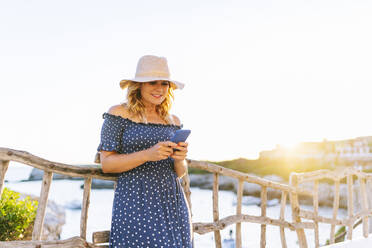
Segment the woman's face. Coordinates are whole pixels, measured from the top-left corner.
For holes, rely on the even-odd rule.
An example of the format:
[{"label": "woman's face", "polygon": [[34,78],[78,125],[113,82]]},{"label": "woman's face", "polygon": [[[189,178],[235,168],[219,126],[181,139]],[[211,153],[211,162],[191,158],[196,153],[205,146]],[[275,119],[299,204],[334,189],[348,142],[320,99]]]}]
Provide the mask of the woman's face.
[{"label": "woman's face", "polygon": [[168,81],[164,81],[158,80],[160,81],[154,81],[143,83],[141,87],[141,94],[142,100],[143,102],[152,104],[157,105],[161,104],[165,99],[168,93],[168,91],[170,83]]}]

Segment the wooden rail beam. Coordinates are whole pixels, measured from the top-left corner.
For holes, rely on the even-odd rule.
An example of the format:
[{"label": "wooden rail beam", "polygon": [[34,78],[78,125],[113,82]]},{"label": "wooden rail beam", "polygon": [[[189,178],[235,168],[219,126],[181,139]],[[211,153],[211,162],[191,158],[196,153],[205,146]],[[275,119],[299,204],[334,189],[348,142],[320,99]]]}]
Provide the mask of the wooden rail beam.
[{"label": "wooden rail beam", "polygon": [[64,240],[42,241],[10,241],[4,242],[0,241],[0,247],[3,248],[92,248],[96,247],[79,237],[74,237]]},{"label": "wooden rail beam", "polygon": [[24,151],[14,150],[15,149],[4,148],[0,147],[0,160],[6,160],[13,161],[25,164],[41,170],[74,177],[88,177],[88,176],[100,179],[116,181],[119,174],[115,173],[103,173],[102,169],[98,166],[77,166],[54,162],[44,159]]}]

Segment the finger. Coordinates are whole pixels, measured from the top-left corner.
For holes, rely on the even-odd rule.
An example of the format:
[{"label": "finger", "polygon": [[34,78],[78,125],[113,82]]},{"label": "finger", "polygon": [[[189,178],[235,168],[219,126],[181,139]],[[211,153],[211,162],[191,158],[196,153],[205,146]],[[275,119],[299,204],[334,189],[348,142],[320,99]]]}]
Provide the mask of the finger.
[{"label": "finger", "polygon": [[162,151],[165,152],[173,153],[173,148],[169,147],[164,147],[163,146]]},{"label": "finger", "polygon": [[178,146],[187,147],[188,147],[188,143],[186,142],[180,142],[179,141]]},{"label": "finger", "polygon": [[163,157],[167,157],[171,155],[172,154],[167,151],[161,151],[159,154],[159,156]]},{"label": "finger", "polygon": [[183,145],[186,143],[181,142],[177,144],[179,145],[175,148],[178,150],[183,151],[187,151],[187,146]]},{"label": "finger", "polygon": [[173,154],[173,151],[166,151],[165,150],[164,155],[169,156]]},{"label": "finger", "polygon": [[187,153],[183,151],[177,151],[173,153],[175,154],[173,155],[178,156],[186,156]]},{"label": "finger", "polygon": [[175,149],[179,150],[177,151],[187,152],[187,148],[181,146],[177,146]]},{"label": "finger", "polygon": [[183,156],[172,155],[172,158],[176,160],[183,160],[187,157]]},{"label": "finger", "polygon": [[163,141],[165,142],[161,142],[161,145],[169,147],[175,147],[178,145],[176,143],[169,141]]}]

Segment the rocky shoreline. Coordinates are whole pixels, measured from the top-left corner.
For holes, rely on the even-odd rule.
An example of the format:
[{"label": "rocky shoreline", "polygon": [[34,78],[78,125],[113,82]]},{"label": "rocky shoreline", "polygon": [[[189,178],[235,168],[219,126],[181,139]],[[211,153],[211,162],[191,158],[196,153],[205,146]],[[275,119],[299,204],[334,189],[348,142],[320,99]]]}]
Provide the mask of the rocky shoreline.
[{"label": "rocky shoreline", "polygon": [[[45,216],[44,221],[41,238],[41,240],[59,240],[61,236],[62,228],[65,223],[66,216],[65,211],[65,207],[61,206],[50,200],[49,199],[46,208]],[[26,197],[30,197],[31,200],[34,200],[39,201],[39,197],[32,195],[21,193],[20,194],[20,199],[22,199]],[[24,239],[25,240],[31,239],[31,235],[30,237],[25,236]]]},{"label": "rocky shoreline", "polygon": [[[213,188],[213,174],[207,173],[209,174],[189,174],[190,180],[190,187],[199,187],[197,188],[212,190]],[[333,207],[333,198],[334,186],[326,183],[319,183],[319,206],[324,206]],[[230,177],[223,176],[219,176],[219,190],[227,190],[235,193],[237,192],[238,180]],[[260,197],[261,187],[257,184],[245,182],[243,186],[243,196]],[[92,182],[92,189],[113,189],[114,185],[114,182],[105,180],[93,179]],[[340,193],[339,208],[347,208],[347,185],[343,184],[340,184]],[[281,199],[281,191],[271,188],[267,188],[267,194],[268,200],[277,199]],[[43,175],[43,171],[34,168],[30,175],[29,180],[42,180]],[[269,175],[263,177],[264,179],[285,184],[289,184],[287,182],[277,175]],[[354,185],[354,198],[353,196],[354,206],[358,206],[360,201],[359,192],[359,185]],[[299,196],[300,204],[311,205],[313,200],[312,197]],[[82,178],[72,178],[61,175],[55,174],[53,178],[56,179],[69,179],[82,180]],[[300,185],[300,186],[312,191],[313,183],[305,183]],[[251,202],[248,200],[243,198],[243,202]]]},{"label": "rocky shoreline", "polygon": [[[21,180],[24,181],[33,181],[42,180],[43,178],[44,171],[36,168],[33,168],[27,180]],[[66,180],[64,179],[72,180],[83,180],[83,178],[75,177],[73,177],[65,175],[54,173],[53,174],[53,180]]]},{"label": "rocky shoreline", "polygon": [[[319,206],[333,207],[334,195],[334,186],[326,183],[319,183],[319,194],[318,196]],[[203,189],[213,190],[213,174],[190,174],[190,187],[197,187]],[[249,200],[249,197],[260,197],[261,191],[261,186],[257,184],[245,182],[243,186],[243,204],[249,204],[257,201],[258,200]],[[219,190],[227,190],[236,193],[238,185],[238,180],[230,177],[223,176],[219,176]],[[340,184],[340,191],[339,208],[347,208],[347,184]],[[360,209],[360,199],[359,186],[357,183],[353,188],[353,195],[354,209]],[[281,198],[281,191],[276,189],[268,188],[267,191],[267,196],[268,200],[279,199]],[[263,177],[264,179],[285,184],[289,184],[280,177],[275,175],[270,175]],[[306,196],[299,196],[300,204],[309,205],[313,205],[313,198]],[[301,183],[300,186],[308,190],[313,190],[313,183]],[[259,201],[256,205],[260,205]]]}]

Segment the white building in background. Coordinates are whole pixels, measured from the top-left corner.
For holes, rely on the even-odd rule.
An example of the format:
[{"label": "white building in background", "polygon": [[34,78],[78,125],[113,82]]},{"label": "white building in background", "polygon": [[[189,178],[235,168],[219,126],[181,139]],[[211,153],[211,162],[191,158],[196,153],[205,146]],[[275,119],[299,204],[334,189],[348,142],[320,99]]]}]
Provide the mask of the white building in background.
[{"label": "white building in background", "polygon": [[290,149],[279,145],[275,149],[268,151],[264,151],[260,152],[260,159],[284,159],[288,158],[303,159],[319,159],[332,160],[363,161],[372,161],[372,136],[366,136],[348,140],[332,141],[324,140],[321,142],[303,142]]},{"label": "white building in background", "polygon": [[349,159],[358,158],[365,159],[372,158],[372,136],[367,136],[369,137],[359,137],[355,139],[336,142],[335,145],[335,149],[336,153],[339,158],[345,158]]}]

